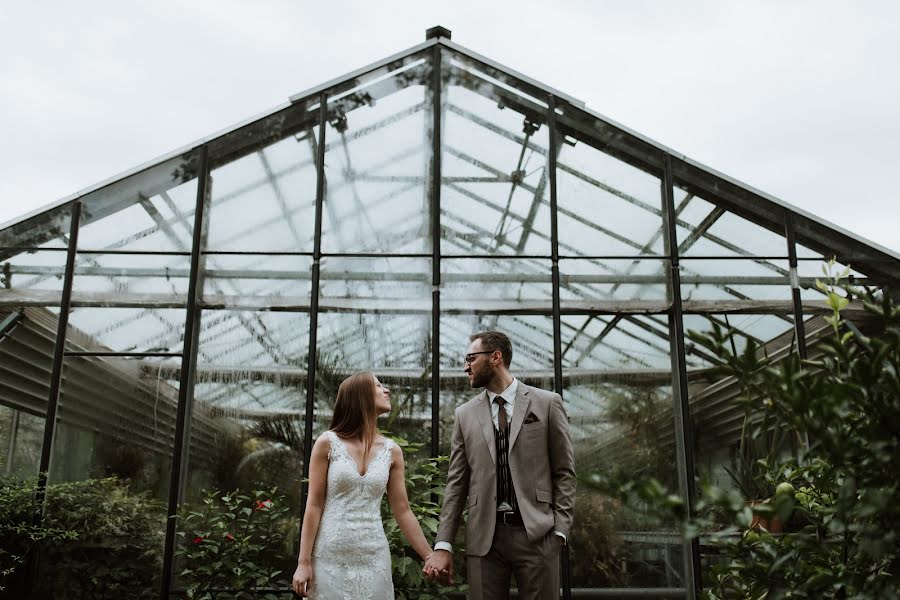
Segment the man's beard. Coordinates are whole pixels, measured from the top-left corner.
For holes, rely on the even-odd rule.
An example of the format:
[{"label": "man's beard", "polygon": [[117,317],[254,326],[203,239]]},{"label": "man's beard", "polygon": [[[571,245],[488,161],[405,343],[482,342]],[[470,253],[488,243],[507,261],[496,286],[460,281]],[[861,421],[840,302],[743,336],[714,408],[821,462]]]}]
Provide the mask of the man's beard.
[{"label": "man's beard", "polygon": [[471,388],[481,388],[486,387],[492,378],[492,373],[483,371],[473,371],[473,376],[471,382]]}]

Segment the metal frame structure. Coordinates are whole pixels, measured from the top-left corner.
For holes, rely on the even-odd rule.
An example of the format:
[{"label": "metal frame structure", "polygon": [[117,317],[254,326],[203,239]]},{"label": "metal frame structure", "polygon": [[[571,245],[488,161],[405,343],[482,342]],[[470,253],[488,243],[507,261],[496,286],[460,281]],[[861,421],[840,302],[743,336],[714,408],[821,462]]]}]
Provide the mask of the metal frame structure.
[{"label": "metal frame structure", "polygon": [[[729,315],[771,315],[790,326],[790,347],[806,357],[809,335],[805,320],[828,310],[823,302],[802,296],[814,288],[814,279],[799,275],[799,264],[816,257],[798,257],[798,243],[824,257],[833,256],[864,274],[865,280],[896,293],[900,279],[900,256],[707,168],[585,108],[585,104],[450,42],[448,31],[438,27],[424,43],[291,98],[289,103],[1,227],[0,250],[5,289],[0,289],[0,322],[21,328],[22,317],[2,312],[9,308],[59,307],[46,404],[24,399],[14,408],[46,416],[40,464],[41,494],[50,470],[65,357],[181,358],[181,366],[157,365],[156,377],[178,382],[160,599],[172,596],[177,511],[184,497],[198,382],[221,387],[203,398],[205,402],[227,393],[229,366],[214,362],[235,348],[205,354],[201,348],[202,313],[220,311],[226,316],[209,324],[235,327],[259,345],[277,367],[246,367],[241,372],[253,381],[288,381],[306,388],[304,410],[272,410],[269,396],[287,393],[246,391],[246,404],[228,407],[237,419],[287,415],[303,421],[305,479],[317,415],[315,404],[319,354],[340,347],[346,339],[321,340],[319,314],[413,316],[430,317],[427,378],[430,382],[430,413],[406,417],[411,424],[427,419],[430,454],[440,454],[442,386],[465,387],[461,376],[441,372],[441,357],[463,350],[441,346],[443,333],[460,334],[441,324],[442,316],[463,315],[488,325],[503,315],[514,328],[509,334],[526,361],[541,362],[527,350],[536,340],[552,347],[552,366],[522,369],[530,378],[549,381],[560,395],[580,379],[619,385],[672,386],[671,406],[661,418],[669,420],[670,444],[678,464],[678,482],[689,509],[695,506],[694,473],[698,403],[720,401],[692,390],[712,358],[685,342],[685,316],[701,315],[751,338],[729,324]],[[282,211],[267,224],[287,223],[296,250],[255,250],[209,247],[213,178],[217,167],[257,153],[265,175],[244,188],[269,187]],[[342,188],[352,189],[361,215],[418,185],[424,186],[428,250],[391,253],[374,248],[329,252],[322,249],[326,218],[332,228],[340,219],[328,198]],[[70,339],[69,311],[109,306],[184,310],[184,330],[139,341],[133,350],[117,350]],[[430,132],[424,175],[385,175],[352,167],[348,145],[421,111]],[[309,146],[313,164],[316,178],[312,240],[307,240],[292,226],[297,207],[288,206],[279,187],[280,170],[261,152],[269,143],[291,136]],[[659,226],[646,240],[634,239],[562,206],[557,181],[561,173],[659,219]],[[77,258],[96,256],[189,257],[189,269],[166,269],[165,276],[188,281],[184,296],[127,291],[78,292],[77,277],[94,277],[114,284],[123,277],[159,277],[159,268],[108,267]],[[661,182],[658,206],[559,159],[564,146],[579,143],[651,175]],[[450,114],[505,140],[520,151],[512,173],[446,141],[445,129]],[[422,75],[427,90],[424,102],[346,135],[346,113],[375,102],[371,92],[391,94],[408,78]],[[292,365],[264,323],[242,310],[309,314],[307,364]],[[153,225],[99,248],[78,247],[79,230],[131,205],[141,206]],[[322,296],[322,285],[335,281],[375,285],[389,276],[393,282],[430,285],[430,296],[404,302]],[[482,94],[523,116],[523,133],[514,132],[449,101],[447,73],[453,70],[469,91]],[[786,240],[784,252],[753,253],[713,232],[724,215],[735,215]],[[488,298],[475,306],[447,292],[456,283],[544,284],[550,298],[505,300]],[[671,361],[671,371],[637,357],[638,369],[618,369],[613,363],[581,366],[600,347],[622,356],[629,352],[611,341],[617,335]],[[682,588],[643,590],[644,597],[692,597],[702,588],[698,540],[683,546]],[[430,271],[380,273],[365,269],[331,272],[322,266],[327,259],[430,261]],[[622,253],[591,254],[560,238],[560,216],[630,250]],[[452,202],[441,191],[448,190],[502,216],[495,232],[446,209]],[[61,293],[35,285],[61,275],[57,267],[4,262],[22,253],[67,253]],[[241,296],[234,282],[251,279],[287,286],[310,281],[308,295]],[[167,194],[173,164],[182,181],[197,181],[193,212],[179,208]],[[704,274],[690,267],[703,261],[744,261],[763,270],[755,275]],[[513,273],[458,274],[445,266],[469,261],[515,265]],[[385,182],[401,186],[363,206],[353,188],[359,182]],[[341,151],[346,161],[347,180],[328,182],[325,154]],[[757,299],[739,290],[752,285],[790,288],[790,299]],[[139,175],[161,196],[173,217],[164,216],[131,181]],[[506,207],[472,189],[483,182],[509,185]],[[395,368],[380,374],[384,381],[410,385],[423,377],[413,369]],[[130,243],[159,232],[171,243],[172,250],[133,248]],[[444,156],[483,172],[481,176],[443,175]],[[249,258],[257,261],[236,269],[206,268],[210,257]],[[616,295],[623,286],[665,289],[658,297],[630,299]],[[683,298],[685,286],[707,286],[721,292],[719,300]],[[308,276],[298,269],[259,268],[268,260],[312,261]],[[539,182],[529,182],[523,163],[526,154],[544,161]],[[696,225],[685,217],[698,198],[715,206]],[[516,191],[531,195],[531,205],[521,215],[510,209]],[[565,599],[572,596],[567,552],[561,562]],[[695,244],[711,242],[728,254],[695,254]],[[567,260],[590,266],[595,272],[583,274],[563,272]],[[536,226],[537,214],[545,204],[549,213],[549,233]],[[378,164],[400,163],[417,152],[408,148]],[[613,590],[578,589],[578,597],[607,597]],[[552,331],[537,330],[530,318],[549,318]],[[413,225],[396,239],[415,240],[423,233]],[[546,148],[531,136],[545,124],[548,131]],[[526,253],[532,239],[550,249],[544,253]],[[640,266],[657,262],[658,273],[636,273]],[[726,430],[735,416],[725,412],[720,422]],[[20,289],[14,283],[25,278],[35,286]],[[780,337],[761,343],[784,347]],[[126,327],[140,317],[131,316],[118,325]],[[237,192],[216,202],[233,202]],[[577,326],[563,317],[583,319]]]}]

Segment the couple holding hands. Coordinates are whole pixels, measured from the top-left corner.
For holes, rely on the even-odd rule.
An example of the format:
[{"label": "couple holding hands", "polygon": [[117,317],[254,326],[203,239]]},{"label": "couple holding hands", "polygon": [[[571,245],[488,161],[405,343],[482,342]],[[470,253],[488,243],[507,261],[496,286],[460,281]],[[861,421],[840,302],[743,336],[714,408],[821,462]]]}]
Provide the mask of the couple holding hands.
[{"label": "couple holding hands", "polygon": [[469,508],[465,539],[469,595],[474,600],[508,599],[510,575],[515,576],[520,598],[555,600],[559,597],[558,555],[560,546],[566,543],[573,516],[575,470],[567,417],[559,395],[520,383],[509,371],[513,350],[506,334],[492,331],[471,335],[464,368],[472,387],[486,389],[456,409],[447,482],[436,541],[432,550],[409,506],[405,485],[403,452],[390,440],[377,434],[376,417],[390,411],[390,391],[370,373],[358,373],[346,379],[338,390],[330,429],[315,441],[310,460],[309,491],[302,527],[298,565],[291,584],[297,594],[317,600],[393,600],[391,561],[380,513],[381,499],[386,490],[391,509],[406,540],[424,561],[423,572],[429,579],[450,582],[453,577],[453,542],[464,508]]}]

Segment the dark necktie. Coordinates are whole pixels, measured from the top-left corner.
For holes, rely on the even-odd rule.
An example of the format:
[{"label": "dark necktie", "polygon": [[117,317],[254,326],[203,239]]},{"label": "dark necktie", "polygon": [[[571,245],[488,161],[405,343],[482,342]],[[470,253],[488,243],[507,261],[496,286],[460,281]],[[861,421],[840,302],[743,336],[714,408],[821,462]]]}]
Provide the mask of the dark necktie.
[{"label": "dark necktie", "polygon": [[508,424],[507,414],[504,406],[505,402],[502,396],[496,395],[494,401],[497,403],[499,411],[498,416],[499,430],[502,432],[506,431]]}]

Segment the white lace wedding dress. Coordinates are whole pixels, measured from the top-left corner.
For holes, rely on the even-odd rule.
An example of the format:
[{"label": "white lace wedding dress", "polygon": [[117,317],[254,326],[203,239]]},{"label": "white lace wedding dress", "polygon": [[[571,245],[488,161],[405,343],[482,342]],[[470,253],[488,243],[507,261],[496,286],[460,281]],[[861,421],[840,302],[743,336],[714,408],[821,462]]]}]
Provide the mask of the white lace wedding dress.
[{"label": "white lace wedding dress", "polygon": [[310,598],[314,600],[394,600],[394,593],[391,575],[391,559],[380,512],[380,504],[388,482],[393,442],[389,440],[373,455],[363,475],[359,474],[357,465],[342,441],[333,431],[326,431],[330,445],[325,505],[312,555],[313,579]]}]

